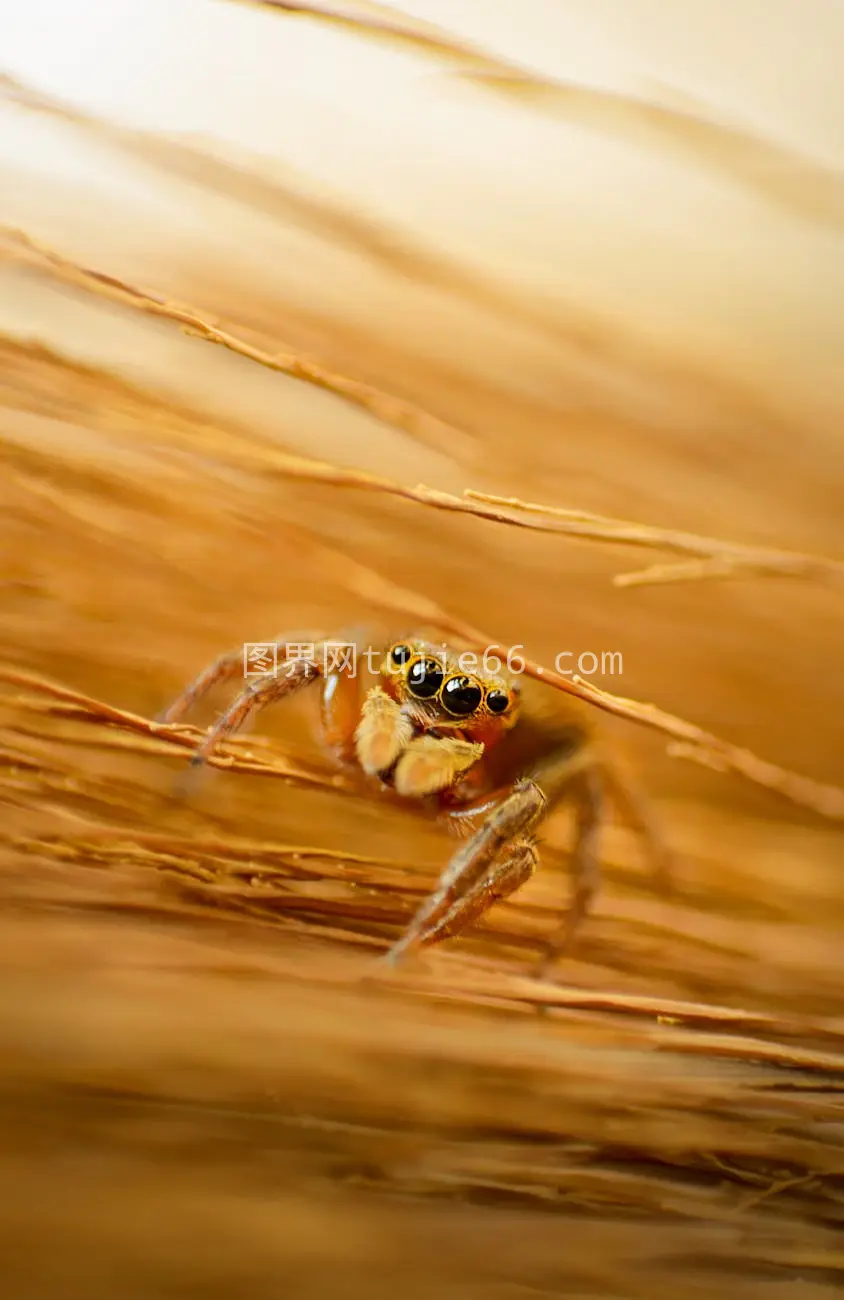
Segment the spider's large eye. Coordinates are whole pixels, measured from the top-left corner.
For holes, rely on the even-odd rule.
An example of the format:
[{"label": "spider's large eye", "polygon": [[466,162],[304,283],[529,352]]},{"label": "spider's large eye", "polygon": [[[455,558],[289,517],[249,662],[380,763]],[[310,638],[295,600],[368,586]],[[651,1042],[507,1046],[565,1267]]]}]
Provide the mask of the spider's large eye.
[{"label": "spider's large eye", "polygon": [[510,696],[505,692],[497,688],[490,691],[486,697],[486,704],[488,709],[494,714],[501,714],[506,711],[510,703]]},{"label": "spider's large eye", "polygon": [[482,691],[479,685],[470,678],[463,676],[456,676],[447,680],[443,688],[441,697],[444,708],[453,716],[464,717],[474,713],[480,705],[482,698]]},{"label": "spider's large eye", "polygon": [[408,663],[412,656],[412,648],[405,644],[401,644],[393,647],[390,653],[390,658],[393,664],[400,667]]},{"label": "spider's large eye", "polygon": [[443,678],[443,673],[440,665],[435,659],[422,659],[413,664],[407,676],[407,682],[408,688],[413,696],[419,699],[427,699],[436,695],[440,688]]}]

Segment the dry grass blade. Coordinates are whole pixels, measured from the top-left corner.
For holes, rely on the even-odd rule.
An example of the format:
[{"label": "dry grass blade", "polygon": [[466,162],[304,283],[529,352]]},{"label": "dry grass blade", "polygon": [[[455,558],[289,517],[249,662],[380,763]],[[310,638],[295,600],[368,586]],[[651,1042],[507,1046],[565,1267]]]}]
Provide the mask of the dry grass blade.
[{"label": "dry grass blade", "polygon": [[839,821],[844,820],[844,789],[823,784],[783,768],[650,704],[614,695],[577,676],[569,680],[528,661],[524,671],[551,685],[571,693],[605,711],[670,736],[676,743],[671,745],[668,752],[675,757],[707,763],[715,770],[740,775],[799,806],[803,806],[824,817]]},{"label": "dry grass blade", "polygon": [[222,347],[272,370],[330,393],[396,428],[438,446],[457,432],[421,408],[362,382],[330,370],[313,360],[294,353],[276,350],[270,353],[223,329],[188,306],[168,301],[156,294],[98,270],[79,266],[18,230],[0,226],[0,257],[13,258],[22,264],[48,271],[67,285],[98,293],[115,302],[176,323],[187,333]]},{"label": "dry grass blade", "polygon": [[364,4],[352,9],[304,0],[239,0],[254,6],[343,28],[356,35],[429,58],[452,69],[452,74],[487,92],[512,100],[576,126],[585,126],[616,139],[643,139],[676,152],[777,204],[792,213],[840,231],[844,217],[844,186],[839,171],[729,121],[720,121],[710,107],[684,99],[682,105],[550,77],[479,48],[430,23],[420,21],[382,4]]},{"label": "dry grass blade", "polygon": [[[306,932],[316,919],[323,937],[329,933],[347,942],[355,926],[399,924],[406,906],[417,894],[410,865],[395,860],[323,848],[239,839],[206,833],[190,837],[94,824],[76,833],[1,838],[14,850],[34,858],[99,869],[137,869],[161,879],[178,881],[184,895],[208,899],[223,907],[269,917],[292,931]],[[415,970],[391,975],[388,983],[426,999],[554,1012],[575,1027],[584,1017],[613,1018],[628,1024],[637,1041],[657,1050],[767,1064],[824,1075],[844,1089],[844,1020],[790,1015],[677,998],[635,995],[615,990],[584,990],[531,978],[495,965],[458,960],[448,963],[448,972]],[[507,911],[487,922],[489,934],[507,936]],[[346,979],[328,970],[318,980],[339,989]],[[327,885],[342,891],[332,895],[321,891]],[[410,894],[398,908],[393,899]],[[354,896],[365,889],[365,900]]]},{"label": "dry grass blade", "polygon": [[[202,731],[190,725],[165,725],[117,708],[79,692],[7,665],[0,665],[0,679],[25,690],[30,690],[47,697],[46,711],[53,716],[73,720],[82,720],[127,732],[138,738],[139,748],[148,753],[166,753],[175,749],[195,751],[205,736]],[[357,792],[359,786],[337,774],[325,776],[276,755],[262,760],[250,752],[261,742],[235,738],[223,744],[208,760],[209,765],[227,771],[272,777],[288,782],[340,791]]]},{"label": "dry grass blade", "polygon": [[456,64],[463,69],[474,68],[492,73],[499,72],[508,65],[503,65],[460,41],[444,30],[426,22],[415,20],[388,6],[370,2],[351,8],[331,5],[308,0],[237,0],[255,7],[272,10],[289,17],[297,16],[340,27],[356,34],[416,53],[422,53]]},{"label": "dry grass blade", "polygon": [[[738,574],[839,579],[844,575],[844,560],[751,546],[565,508],[530,502],[472,489],[457,495],[423,485],[407,486],[384,477],[304,457],[275,452],[270,462],[274,471],[289,477],[391,496],[444,511],[455,512],[514,527],[611,544],[672,551],[706,562],[695,566],[657,566],[635,573],[616,576],[617,586],[642,585],[651,582]],[[17,229],[0,226],[0,255],[52,275],[66,283],[173,322],[198,337],[224,347],[260,365],[315,384],[361,405],[386,423],[418,435],[425,422],[436,424],[440,433],[445,427],[429,414],[347,377],[330,375],[315,364],[289,354],[270,353],[217,326],[192,307],[166,301],[162,296],[95,269],[81,266]]]},{"label": "dry grass blade", "polygon": [[824,557],[749,546],[681,531],[664,529],[629,521],[467,489],[464,496],[470,501],[504,508],[515,513],[507,518],[509,522],[521,522],[523,518],[547,520],[549,531],[558,531],[568,535],[639,547],[667,550],[695,557],[697,562],[689,565],[657,566],[639,572],[619,575],[614,580],[617,586],[644,585],[648,582],[690,579],[746,572],[758,575],[844,578],[844,561]]}]

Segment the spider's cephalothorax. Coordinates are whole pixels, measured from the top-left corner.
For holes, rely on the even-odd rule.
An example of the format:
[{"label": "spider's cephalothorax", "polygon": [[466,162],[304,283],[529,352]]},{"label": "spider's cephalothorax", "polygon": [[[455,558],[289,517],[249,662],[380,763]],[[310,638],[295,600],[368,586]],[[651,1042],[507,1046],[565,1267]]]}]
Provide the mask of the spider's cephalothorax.
[{"label": "spider's cephalothorax", "polygon": [[384,654],[379,671],[384,685],[372,687],[365,695],[355,733],[355,757],[365,772],[394,787],[398,795],[420,797],[449,792],[447,803],[459,800],[471,785],[471,772],[489,749],[513,727],[518,718],[519,694],[516,684],[502,677],[482,674],[474,657],[418,640],[395,642]]},{"label": "spider's cephalothorax", "polygon": [[[485,660],[411,635],[392,642],[382,651],[375,685],[354,670],[361,657],[332,662],[328,651],[339,643],[316,640],[306,657],[289,658],[290,638],[276,638],[277,670],[251,680],[214,726],[192,760],[201,765],[224,737],[233,733],[256,711],[320,679],[323,733],[338,759],[357,765],[385,791],[429,803],[451,821],[465,823],[473,832],[451,857],[437,884],[388,955],[393,961],[406,952],[458,933],[495,903],[516,891],[532,874],[539,863],[535,833],[541,820],[566,796],[575,810],[576,832],[572,860],[574,895],[564,922],[549,941],[540,968],[544,970],[565,949],[593,899],[599,880],[598,838],[610,768],[598,756],[583,725],[564,713],[525,707],[528,684],[485,671]],[[242,673],[243,651],[219,657],[170,707],[160,720],[174,724],[214,685]],[[649,843],[663,880],[666,868],[658,841],[642,809],[615,772],[611,788]]]}]

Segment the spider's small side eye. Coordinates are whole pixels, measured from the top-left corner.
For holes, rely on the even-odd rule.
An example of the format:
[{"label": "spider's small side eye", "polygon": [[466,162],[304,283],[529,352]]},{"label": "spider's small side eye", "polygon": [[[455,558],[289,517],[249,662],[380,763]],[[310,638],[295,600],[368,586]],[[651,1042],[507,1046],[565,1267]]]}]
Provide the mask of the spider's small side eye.
[{"label": "spider's small side eye", "polygon": [[405,644],[400,644],[393,647],[390,653],[390,657],[393,663],[398,666],[403,666],[408,663],[412,656],[412,648]]},{"label": "spider's small side eye", "polygon": [[482,691],[480,686],[470,678],[462,676],[448,678],[443,688],[441,697],[444,708],[454,716],[464,717],[474,713],[480,705],[482,698]]},{"label": "spider's small side eye", "polygon": [[407,675],[407,686],[414,698],[423,699],[431,698],[437,694],[442,683],[443,675],[442,668],[435,659],[421,659],[412,665]]},{"label": "spider's small side eye", "polygon": [[494,714],[500,714],[506,711],[510,703],[510,698],[507,693],[499,689],[493,689],[486,695],[486,704],[489,710]]}]

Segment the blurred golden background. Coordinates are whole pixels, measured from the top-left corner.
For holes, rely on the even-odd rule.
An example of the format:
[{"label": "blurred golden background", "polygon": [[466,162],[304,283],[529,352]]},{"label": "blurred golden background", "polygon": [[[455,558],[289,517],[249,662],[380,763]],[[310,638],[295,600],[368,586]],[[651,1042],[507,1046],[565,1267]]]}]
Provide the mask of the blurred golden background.
[{"label": "blurred golden background", "polygon": [[[478,1297],[836,1296],[844,1280],[842,733],[844,419],[844,14],[833,0],[656,5],[652,0],[429,0],[392,6],[181,0],[65,5],[39,0],[0,16],[0,631],[1,1273],[9,1297]],[[604,887],[574,953],[542,987],[525,973],[567,899],[571,820],[562,809],[544,831],[543,870],[516,898],[385,985],[366,980],[454,848],[444,829],[346,788],[319,747],[314,697],[270,710],[186,804],[173,797],[195,735],[156,732],[154,717],[217,653],[291,629],[339,630],[373,619],[394,631],[434,618],[513,646],[549,669],[560,653],[621,654],[624,668],[587,684],[664,711],[724,743],[672,754],[667,732],[593,710],[609,746],[625,757],[678,859],[676,895],[655,893],[636,836],[616,818],[603,836]],[[557,510],[484,505],[466,489]]]}]

